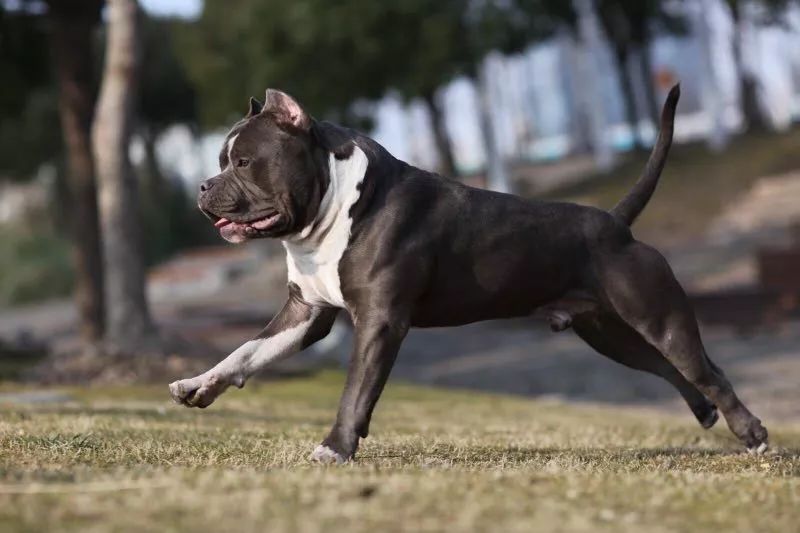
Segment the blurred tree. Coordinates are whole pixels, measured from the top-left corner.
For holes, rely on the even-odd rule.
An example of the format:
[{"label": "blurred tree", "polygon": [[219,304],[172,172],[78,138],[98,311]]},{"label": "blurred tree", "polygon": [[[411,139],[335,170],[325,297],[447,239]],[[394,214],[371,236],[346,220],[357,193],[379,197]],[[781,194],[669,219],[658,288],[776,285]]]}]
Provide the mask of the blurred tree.
[{"label": "blurred tree", "polygon": [[638,116],[633,81],[630,70],[631,57],[635,54],[642,79],[645,84],[645,93],[648,117],[654,125],[658,125],[659,107],[656,99],[650,53],[654,25],[658,23],[672,32],[685,31],[685,22],[681,17],[665,9],[667,3],[663,0],[597,0],[597,13],[613,51],[617,66],[618,77],[624,100],[627,121],[632,130],[635,146],[639,149],[646,149],[638,133]]},{"label": "blurred tree", "polygon": [[411,0],[389,3],[366,0],[345,0],[334,3],[323,0],[298,0],[289,4],[279,0],[233,0],[229,2],[205,2],[202,16],[196,25],[185,32],[181,40],[182,58],[198,89],[202,119],[208,126],[229,123],[246,110],[244,95],[261,93],[268,86],[280,87],[298,98],[314,115],[351,124],[363,118],[354,102],[379,99],[390,88],[397,88],[406,99],[421,97],[429,111],[442,172],[448,175],[456,174],[451,144],[437,92],[439,88],[459,75],[478,79],[481,62],[490,50],[519,51],[531,40],[542,36],[541,27],[553,28],[553,19],[544,8],[545,4],[559,5],[556,0],[520,0],[526,9],[514,2],[455,0]]},{"label": "blurred tree", "polygon": [[404,99],[410,100],[419,96],[427,108],[439,161],[439,172],[448,176],[456,176],[457,172],[451,139],[446,126],[444,111],[438,92],[439,88],[460,74],[465,74],[468,64],[468,50],[463,44],[465,32],[464,2],[459,0],[411,0],[400,5],[395,18],[397,31],[394,37],[401,37],[387,47],[392,51],[393,67],[389,74],[388,84],[399,90]]},{"label": "blurred tree", "polygon": [[[768,128],[768,121],[759,103],[758,93],[759,89],[756,75],[744,60],[744,40],[748,32],[748,25],[773,23],[794,0],[724,0],[730,10],[735,27],[734,37],[732,42],[733,54],[739,76],[740,102],[741,108],[746,124],[746,128],[750,130],[763,131]],[[749,8],[762,9],[761,17],[754,19],[751,15]]]},{"label": "blurred tree", "polygon": [[9,9],[0,1],[0,75],[3,85],[0,97],[0,171],[6,179],[25,179],[35,172],[43,160],[54,160],[61,152],[59,133],[52,128],[52,122],[58,118],[55,94],[51,87],[53,75],[50,67],[48,41],[48,23],[38,12],[28,9],[24,2],[16,9]]},{"label": "blurred tree", "polygon": [[[57,188],[60,194],[56,216],[66,218],[71,238],[71,251],[75,277],[75,299],[78,310],[80,335],[84,341],[94,342],[102,336],[103,312],[102,265],[100,255],[94,178],[89,143],[89,131],[94,95],[91,44],[92,31],[100,16],[101,0],[87,0],[72,2],[68,7],[62,2],[48,0],[44,5],[40,2],[22,1],[12,8],[0,3],[0,77],[3,81],[3,89],[0,93],[0,113],[4,117],[0,127],[0,167],[7,177],[20,179],[29,177],[45,162],[56,162],[66,155],[65,186]],[[61,116],[62,130],[51,127]]]},{"label": "blurred tree", "polygon": [[202,216],[190,201],[182,183],[165,173],[160,163],[156,148],[164,133],[171,125],[182,124],[194,128],[197,119],[195,92],[183,65],[176,56],[175,39],[176,29],[192,23],[178,19],[165,19],[142,16],[142,64],[137,113],[136,132],[142,143],[144,158],[139,169],[143,230],[147,237],[144,248],[145,258],[148,265],[164,259],[181,248],[202,243],[206,234],[207,224],[200,224]]},{"label": "blurred tree", "polygon": [[[68,3],[55,0],[22,0],[12,8],[0,2],[0,78],[5,83],[0,98],[0,173],[7,179],[28,179],[45,163],[55,164],[59,168],[54,209],[51,213],[57,230],[66,226],[70,235],[75,297],[79,316],[79,330],[84,341],[94,342],[103,336],[103,278],[95,179],[90,130],[96,101],[99,70],[97,64],[103,48],[101,18],[102,0],[78,0]],[[155,155],[155,145],[162,131],[174,122],[193,123],[195,118],[194,93],[181,64],[176,60],[172,39],[174,28],[188,22],[145,18],[143,31],[145,68],[141,72],[141,89],[138,93],[139,119],[135,125],[147,155],[142,170],[142,207],[149,236],[144,250],[148,263],[163,258],[180,247],[204,241],[206,235],[179,185],[164,179]],[[61,128],[51,127],[60,118]],[[59,224],[64,218],[69,224]]]},{"label": "blurred tree", "polygon": [[508,180],[494,134],[491,103],[489,99],[489,74],[484,67],[484,60],[490,52],[514,53],[522,51],[528,44],[552,34],[560,24],[562,2],[555,0],[523,0],[500,2],[493,0],[409,0],[392,17],[394,28],[398,28],[394,41],[386,45],[393,58],[387,85],[398,89],[406,99],[421,97],[428,110],[440,163],[440,170],[443,174],[453,176],[457,174],[450,138],[446,127],[443,109],[437,93],[439,89],[458,76],[466,76],[474,82],[478,92],[480,129],[482,133],[487,162],[487,180],[495,189],[508,190]]},{"label": "blurred tree", "polygon": [[[450,138],[446,128],[443,111],[437,93],[438,89],[460,75],[468,76],[476,85],[479,95],[479,117],[489,169],[502,175],[503,171],[499,163],[500,157],[493,134],[491,105],[488,101],[488,84],[482,64],[485,57],[494,50],[506,53],[520,52],[530,43],[552,34],[560,22],[559,18],[562,2],[555,0],[525,0],[502,2],[491,0],[411,0],[403,3],[403,10],[392,17],[400,39],[388,46],[394,52],[389,84],[398,89],[406,99],[421,97],[428,110],[440,162],[440,172],[453,177],[456,171]],[[505,181],[502,176],[497,181]]]},{"label": "blurred tree", "polygon": [[[667,0],[593,0],[600,23],[612,49],[617,68],[618,82],[622,92],[626,120],[632,130],[634,143],[637,149],[644,149],[643,144],[637,133],[638,116],[633,81],[631,74],[631,59],[635,58],[645,90],[645,102],[649,119],[656,125],[659,121],[660,105],[657,100],[650,52],[655,26],[671,33],[685,33],[688,28],[685,19],[674,10],[667,9],[672,4]],[[572,1],[545,0],[545,7],[552,16],[562,21],[572,32],[574,36],[578,38],[577,16]]]},{"label": "blurred tree", "polygon": [[395,34],[392,8],[383,3],[364,0],[348,0],[332,3],[325,0],[300,0],[288,3],[281,0],[232,0],[228,2],[206,2],[200,20],[180,32],[179,47],[190,78],[197,88],[202,123],[212,126],[226,125],[238,118],[247,110],[247,95],[261,95],[267,87],[279,87],[295,96],[316,116],[353,124],[364,118],[351,103],[360,98],[370,100],[380,98],[385,92],[387,73],[392,67],[393,56],[386,53],[386,42],[399,39]]},{"label": "blurred tree", "polygon": [[48,0],[48,18],[50,22],[50,47],[59,92],[58,103],[63,141],[66,151],[67,191],[69,198],[75,283],[74,293],[78,309],[80,334],[85,341],[96,342],[102,338],[104,324],[103,277],[97,195],[91,147],[90,131],[95,97],[95,78],[93,67],[92,34],[100,18],[102,0],[84,0],[67,4],[54,0]]},{"label": "blurred tree", "polygon": [[512,192],[509,174],[495,137],[493,114],[494,107],[490,100],[490,75],[488,57],[493,52],[508,54],[521,52],[529,45],[552,35],[570,15],[568,10],[556,0],[520,0],[512,1],[484,0],[477,2],[465,2],[464,9],[466,20],[465,43],[464,48],[467,53],[467,73],[474,82],[478,95],[479,122],[486,156],[486,188],[502,192]]},{"label": "blurred tree", "polygon": [[155,338],[155,331],[148,309],[145,287],[140,213],[138,205],[138,187],[130,165],[128,153],[136,103],[136,92],[140,74],[140,15],[137,0],[110,0],[107,5],[106,45],[104,67],[92,132],[92,143],[99,186],[103,249],[106,269],[106,340],[109,347],[122,353],[133,354],[152,343]]},{"label": "blurred tree", "polygon": [[138,96],[137,132],[143,140],[147,170],[153,179],[163,178],[155,153],[155,147],[160,136],[167,128],[177,123],[187,124],[192,127],[196,120],[195,92],[183,64],[179,61],[175,51],[174,36],[178,27],[182,27],[190,23],[175,19],[159,19],[142,15],[142,63],[146,67],[141,69]]},{"label": "blurred tree", "polygon": [[602,77],[602,70],[597,61],[598,53],[604,42],[593,0],[572,0],[565,5],[575,11],[560,15],[569,31],[563,32],[562,37],[567,45],[565,55],[569,70],[568,81],[574,109],[571,115],[570,126],[575,150],[580,151],[591,150],[597,169],[602,172],[610,170],[614,161],[614,151],[607,134],[609,120],[603,91],[598,89],[595,82]]}]

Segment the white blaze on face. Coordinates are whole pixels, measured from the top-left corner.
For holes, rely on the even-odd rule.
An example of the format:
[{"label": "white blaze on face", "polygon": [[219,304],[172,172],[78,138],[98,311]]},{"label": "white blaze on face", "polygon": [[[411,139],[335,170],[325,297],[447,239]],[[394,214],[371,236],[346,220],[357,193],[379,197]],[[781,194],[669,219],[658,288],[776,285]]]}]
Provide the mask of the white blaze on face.
[{"label": "white blaze on face", "polygon": [[353,152],[350,157],[344,160],[337,160],[333,154],[329,154],[330,184],[321,202],[319,211],[314,222],[303,230],[296,238],[283,241],[287,252],[288,279],[300,287],[304,300],[313,305],[330,305],[342,308],[344,304],[339,277],[339,262],[349,242],[352,220],[349,214],[350,209],[358,200],[360,196],[359,187],[365,176],[368,164],[368,157],[358,146],[354,146]]},{"label": "white blaze on face", "polygon": [[232,159],[232,150],[235,142],[239,135],[238,132],[237,134],[230,138],[227,145],[228,165],[228,167],[233,167],[234,165]]}]

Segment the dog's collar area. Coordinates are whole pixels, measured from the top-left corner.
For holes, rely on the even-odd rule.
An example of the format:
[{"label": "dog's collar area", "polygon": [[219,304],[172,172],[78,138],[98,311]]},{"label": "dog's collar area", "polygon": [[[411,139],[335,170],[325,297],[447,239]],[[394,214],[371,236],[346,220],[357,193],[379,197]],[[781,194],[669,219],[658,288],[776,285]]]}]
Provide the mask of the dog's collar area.
[{"label": "dog's collar area", "polygon": [[285,240],[295,243],[306,243],[319,244],[330,231],[333,226],[339,224],[343,218],[350,218],[349,212],[351,207],[360,197],[360,186],[366,174],[366,170],[369,163],[367,155],[354,143],[352,151],[347,159],[340,159],[335,151],[328,152],[328,165],[329,181],[325,193],[321,199],[318,211],[313,221],[294,236]]}]

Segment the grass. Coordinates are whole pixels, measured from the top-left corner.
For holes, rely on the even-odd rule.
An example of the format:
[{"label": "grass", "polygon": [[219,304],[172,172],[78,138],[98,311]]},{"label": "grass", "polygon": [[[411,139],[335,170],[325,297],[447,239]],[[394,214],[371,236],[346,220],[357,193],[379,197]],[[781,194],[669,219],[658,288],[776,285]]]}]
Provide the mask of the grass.
[{"label": "grass", "polygon": [[371,437],[363,443],[357,462],[339,468],[311,465],[306,458],[332,421],[343,377],[331,371],[314,377],[252,386],[227,394],[206,411],[184,409],[167,402],[166,388],[65,389],[74,399],[64,404],[2,405],[0,415],[0,531],[220,531],[396,531],[531,531],[699,531],[715,528],[742,531],[798,531],[800,495],[800,427],[770,427],[778,452],[758,458],[744,454],[723,426],[704,433],[685,411],[674,416],[608,407],[578,406],[467,392],[433,390],[392,383],[377,410]]},{"label": "grass", "polygon": [[[734,199],[745,192],[760,178],[797,170],[800,166],[800,129],[796,128],[784,134],[753,134],[733,138],[730,145],[721,153],[711,152],[703,142],[673,146],[656,193],[636,225],[636,233],[647,240],[675,241],[698,236]],[[644,167],[648,154],[635,154],[625,158],[618,167],[569,187],[563,188],[548,195],[552,199],[565,199],[610,208],[628,192]]]}]

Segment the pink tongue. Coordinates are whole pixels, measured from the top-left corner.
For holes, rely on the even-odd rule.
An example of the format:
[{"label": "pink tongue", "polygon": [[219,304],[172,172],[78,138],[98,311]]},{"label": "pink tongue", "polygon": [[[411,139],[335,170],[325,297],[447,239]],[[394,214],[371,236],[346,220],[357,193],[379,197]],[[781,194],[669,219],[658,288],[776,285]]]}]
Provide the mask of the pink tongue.
[{"label": "pink tongue", "polygon": [[269,228],[276,220],[280,216],[276,214],[269,217],[256,221],[251,224],[253,228],[261,230]]},{"label": "pink tongue", "polygon": [[213,225],[217,228],[221,228],[231,223],[231,221],[225,218],[221,218]]}]

